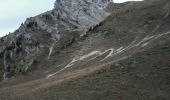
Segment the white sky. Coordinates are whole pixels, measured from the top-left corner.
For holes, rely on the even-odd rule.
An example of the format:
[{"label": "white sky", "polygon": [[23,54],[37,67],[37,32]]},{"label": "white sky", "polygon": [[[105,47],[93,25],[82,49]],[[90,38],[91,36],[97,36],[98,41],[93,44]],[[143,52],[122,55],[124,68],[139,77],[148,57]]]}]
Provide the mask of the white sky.
[{"label": "white sky", "polygon": [[[54,5],[55,0],[0,0],[0,37],[6,35],[4,34],[9,34],[7,33],[12,32],[17,29],[20,25],[20,24],[26,20],[26,18],[34,16],[44,12],[52,9]],[[129,0],[118,0],[114,0],[115,3],[121,3]],[[129,1],[142,1],[140,0],[131,0]]]}]

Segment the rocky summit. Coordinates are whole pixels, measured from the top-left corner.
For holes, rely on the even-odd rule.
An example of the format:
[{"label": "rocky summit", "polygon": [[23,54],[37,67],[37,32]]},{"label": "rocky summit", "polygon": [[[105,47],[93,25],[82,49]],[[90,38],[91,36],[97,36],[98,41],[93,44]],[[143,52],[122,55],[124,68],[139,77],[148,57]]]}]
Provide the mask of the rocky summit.
[{"label": "rocky summit", "polygon": [[138,2],[132,1],[121,3],[115,3],[111,0],[56,0],[52,10],[27,19],[15,32],[0,38],[0,100],[169,100],[170,98],[170,27],[170,0],[146,0]]},{"label": "rocky summit", "polygon": [[68,19],[69,22],[74,24],[76,26],[80,28],[87,28],[97,24],[101,22],[105,17],[109,15],[104,9],[112,0],[70,0],[72,1],[64,0],[56,0],[55,5],[55,9],[58,16],[59,17],[61,17],[65,19]]}]

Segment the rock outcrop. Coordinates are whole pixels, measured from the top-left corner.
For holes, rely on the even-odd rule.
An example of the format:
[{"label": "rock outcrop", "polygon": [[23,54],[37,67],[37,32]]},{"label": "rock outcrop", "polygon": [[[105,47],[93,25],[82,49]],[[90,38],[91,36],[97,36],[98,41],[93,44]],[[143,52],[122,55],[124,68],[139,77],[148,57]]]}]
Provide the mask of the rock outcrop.
[{"label": "rock outcrop", "polygon": [[58,16],[57,17],[61,18],[68,19],[69,22],[79,27],[80,28],[87,28],[97,24],[101,22],[104,18],[110,14],[106,12],[105,13],[104,8],[113,0],[70,0],[72,1],[64,0],[57,0],[55,3],[55,8],[54,8]]}]

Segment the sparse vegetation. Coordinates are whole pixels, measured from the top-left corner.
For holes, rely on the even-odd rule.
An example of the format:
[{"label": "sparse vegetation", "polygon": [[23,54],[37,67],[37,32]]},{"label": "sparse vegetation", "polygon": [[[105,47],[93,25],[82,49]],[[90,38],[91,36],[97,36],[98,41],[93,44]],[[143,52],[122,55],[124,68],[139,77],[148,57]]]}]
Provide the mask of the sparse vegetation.
[{"label": "sparse vegetation", "polygon": [[[86,30],[79,30],[77,26],[69,22],[70,18],[60,18],[59,14],[56,15],[55,8],[50,14],[52,15],[42,15],[43,22],[47,23],[48,27],[54,27],[57,22],[59,30],[56,34],[61,36],[58,41],[53,40],[54,34],[47,32],[47,29],[43,30],[39,29],[33,29],[30,27],[34,27],[35,23],[29,23],[30,29],[18,30],[16,37],[11,44],[7,42],[13,39],[11,35],[5,37],[0,41],[0,45],[5,45],[5,49],[0,51],[0,77],[4,75],[4,67],[2,67],[4,64],[4,52],[7,51],[6,58],[7,62],[10,62],[6,68],[6,72],[10,75],[11,79],[3,82],[0,85],[0,100],[76,100],[170,100],[170,49],[170,28],[169,30],[170,22],[170,2],[167,0],[146,0],[142,2],[131,2],[120,4],[111,4],[105,9],[111,13],[104,21]],[[25,63],[27,60],[32,61],[31,65],[26,72],[24,67],[19,65],[18,61],[24,60]],[[64,24],[66,24],[72,28],[76,26],[73,31],[65,30]],[[52,20],[54,16],[58,19],[62,19],[61,22]],[[24,50],[27,46],[30,50],[27,55]],[[52,51],[50,51],[50,46],[54,46]],[[49,59],[47,59],[49,52],[51,55]],[[32,34],[25,34],[25,31]],[[23,32],[23,35],[22,35],[18,32]],[[53,75],[49,78],[46,76]],[[35,48],[38,52],[34,52]],[[4,80],[1,77],[0,80]],[[76,20],[75,23],[78,24]],[[17,52],[19,53],[12,53]]]}]

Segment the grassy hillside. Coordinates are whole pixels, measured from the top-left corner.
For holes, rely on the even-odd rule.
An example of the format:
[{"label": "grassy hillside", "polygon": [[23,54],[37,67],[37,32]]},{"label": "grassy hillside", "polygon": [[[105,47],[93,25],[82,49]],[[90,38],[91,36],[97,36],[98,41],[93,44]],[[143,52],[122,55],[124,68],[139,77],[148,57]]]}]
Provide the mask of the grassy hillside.
[{"label": "grassy hillside", "polygon": [[[79,31],[69,33],[60,41],[57,43],[62,44],[55,47],[53,52],[49,61],[41,63],[42,67],[24,76],[18,77],[8,82],[2,84],[0,90],[0,100],[71,100],[169,100],[170,98],[170,34],[170,2],[167,0],[146,0],[143,2],[130,2],[122,4],[112,4],[106,9],[112,14],[98,25],[88,30],[86,34],[82,37],[79,37]],[[95,55],[91,56],[87,59],[78,61],[72,66],[57,74],[51,78],[47,79],[45,71],[53,70],[51,72],[57,71],[63,68],[68,61],[69,64],[69,59],[75,55],[78,57],[81,55],[87,54],[92,51],[99,50],[106,50],[110,48],[125,48],[119,50],[111,57],[103,61],[100,60],[109,55],[108,51],[91,60]],[[64,65],[57,66],[61,63],[64,63]]]}]

